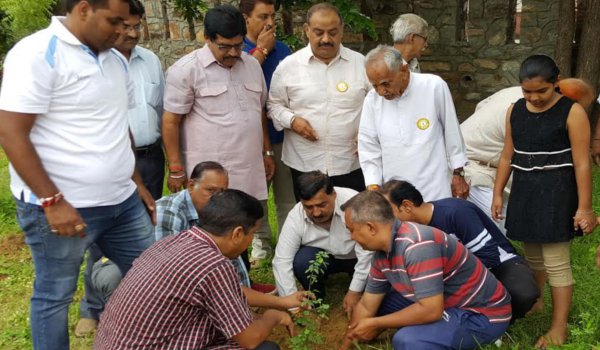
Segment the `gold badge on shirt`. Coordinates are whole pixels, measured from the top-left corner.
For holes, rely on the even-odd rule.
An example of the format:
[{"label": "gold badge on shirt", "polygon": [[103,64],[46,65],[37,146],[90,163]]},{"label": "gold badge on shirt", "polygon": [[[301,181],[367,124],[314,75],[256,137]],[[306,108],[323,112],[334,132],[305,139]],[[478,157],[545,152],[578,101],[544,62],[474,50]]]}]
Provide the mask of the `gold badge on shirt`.
[{"label": "gold badge on shirt", "polygon": [[425,130],[429,128],[430,124],[429,120],[426,118],[422,118],[418,119],[416,124],[419,129],[421,130]]},{"label": "gold badge on shirt", "polygon": [[339,82],[336,86],[337,91],[343,93],[347,91],[348,89],[348,84],[345,82]]}]

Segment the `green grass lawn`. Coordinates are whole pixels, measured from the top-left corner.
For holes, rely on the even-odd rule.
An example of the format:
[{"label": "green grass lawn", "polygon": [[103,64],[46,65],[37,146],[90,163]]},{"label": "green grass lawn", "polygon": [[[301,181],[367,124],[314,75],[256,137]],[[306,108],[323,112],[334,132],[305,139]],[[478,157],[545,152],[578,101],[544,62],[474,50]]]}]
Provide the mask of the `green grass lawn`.
[{"label": "green grass lawn", "polygon": [[[22,235],[15,219],[14,206],[8,186],[9,180],[5,155],[0,151],[0,349],[31,349],[31,342],[29,331],[29,300],[33,279],[33,269],[30,254],[23,242]],[[572,261],[574,273],[577,282],[570,320],[570,341],[562,349],[600,349],[600,273],[594,263],[595,250],[600,241],[600,235],[596,232],[591,236],[574,239],[572,249]],[[328,301],[332,306],[330,319],[322,324],[320,331],[326,335],[326,343],[315,349],[331,349],[343,333],[346,322],[341,311],[341,302],[349,279],[345,276],[334,276],[328,287]],[[503,343],[500,349],[529,349],[535,341],[549,326],[551,314],[547,312],[542,314],[533,315],[518,321],[509,330],[508,335],[503,338]],[[273,277],[269,264],[252,271],[253,279],[263,282],[273,282]],[[81,282],[80,287],[70,308],[69,323],[72,332],[78,316],[78,304],[82,293]],[[594,168],[594,209],[600,213],[600,169]],[[71,349],[91,349],[93,338],[77,338],[71,335]],[[378,342],[361,346],[361,349],[391,349],[389,341],[385,337]],[[546,289],[546,307],[550,309],[549,291]],[[285,337],[281,332],[275,339],[282,339]],[[276,220],[270,218],[271,225],[276,226]],[[495,346],[488,346],[483,349],[499,349]],[[281,347],[288,348],[285,342]]]}]

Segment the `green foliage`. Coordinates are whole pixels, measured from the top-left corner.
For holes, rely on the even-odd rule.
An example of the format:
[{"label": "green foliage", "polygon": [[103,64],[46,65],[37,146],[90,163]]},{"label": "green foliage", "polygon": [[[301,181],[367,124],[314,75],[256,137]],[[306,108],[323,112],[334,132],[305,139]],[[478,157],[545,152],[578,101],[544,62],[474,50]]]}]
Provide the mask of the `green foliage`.
[{"label": "green foliage", "polygon": [[[294,322],[303,329],[299,333],[290,340],[291,350],[312,350],[314,345],[323,344],[324,338],[317,330],[319,320],[328,319],[329,305],[324,303],[322,299],[308,299],[303,302],[303,310],[294,316]],[[306,271],[309,282],[309,290],[314,292],[318,290],[312,289],[312,285],[317,283],[318,279],[323,275],[328,265],[329,252],[324,251],[316,253],[315,259],[309,261],[309,266]]]},{"label": "green foliage", "polygon": [[[47,26],[51,15],[50,10],[57,0],[0,0],[0,9],[6,13],[10,19],[11,23],[11,31],[10,35],[17,41],[33,32],[43,28]],[[4,32],[0,35],[6,35]],[[0,28],[4,29],[4,25]]]},{"label": "green foliage", "polygon": [[188,21],[188,22],[201,19],[204,12],[208,10],[208,5],[204,1],[200,0],[170,0],[173,4],[176,11],[180,12],[182,17]]},{"label": "green foliage", "polygon": [[[346,29],[356,33],[366,33],[372,40],[377,40],[378,36],[373,19],[361,12],[357,1],[331,0],[329,2],[338,8],[342,16]],[[276,0],[276,9],[283,8],[284,11],[292,12],[292,9],[306,10],[311,6],[322,1],[316,0]],[[302,36],[295,33],[286,33],[278,27],[278,38],[285,43],[294,51],[304,46],[304,42]]]}]

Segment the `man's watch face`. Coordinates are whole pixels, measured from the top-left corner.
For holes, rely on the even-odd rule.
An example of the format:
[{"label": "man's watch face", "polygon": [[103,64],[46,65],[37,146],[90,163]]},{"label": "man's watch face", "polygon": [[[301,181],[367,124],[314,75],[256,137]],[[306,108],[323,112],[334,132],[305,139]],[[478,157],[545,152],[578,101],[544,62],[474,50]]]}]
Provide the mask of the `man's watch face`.
[{"label": "man's watch face", "polygon": [[457,170],[453,171],[453,173],[454,176],[459,176],[464,177],[465,175],[465,174],[464,170]]}]

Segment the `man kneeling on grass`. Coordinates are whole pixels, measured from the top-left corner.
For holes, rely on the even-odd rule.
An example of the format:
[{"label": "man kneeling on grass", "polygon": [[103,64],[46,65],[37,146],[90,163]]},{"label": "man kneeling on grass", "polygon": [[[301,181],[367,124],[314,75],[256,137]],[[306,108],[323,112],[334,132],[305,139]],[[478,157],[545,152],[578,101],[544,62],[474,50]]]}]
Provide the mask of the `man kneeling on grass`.
[{"label": "man kneeling on grass", "polygon": [[302,299],[300,293],[286,298],[279,298],[247,289],[246,295],[242,291],[236,271],[229,259],[236,258],[248,247],[263,215],[262,206],[257,199],[238,190],[225,190],[212,196],[207,205],[198,213],[200,224],[182,233],[164,238],[145,251],[136,261],[111,297],[101,318],[93,349],[185,349],[278,349],[277,345],[265,341],[275,326],[284,325],[292,334],[294,325],[287,312],[270,309],[259,316],[254,317],[248,307],[248,302],[255,306],[270,307],[275,306],[273,300],[283,301],[281,308],[299,307]]},{"label": "man kneeling on grass", "polygon": [[440,349],[472,349],[495,341],[507,330],[511,316],[510,296],[504,288],[476,257],[469,252],[457,239],[435,228],[394,219],[392,208],[383,195],[372,190],[359,194],[344,205],[346,224],[354,239],[364,248],[375,252],[365,292],[355,308],[342,349],[348,348],[353,340],[365,341],[373,339],[383,330],[389,328],[399,329],[392,338],[393,349],[427,350]]}]

